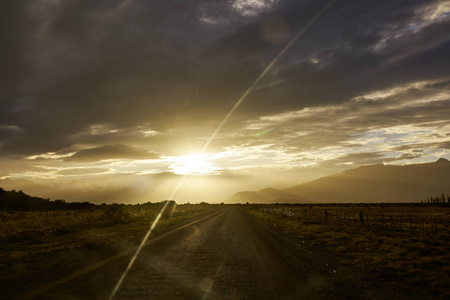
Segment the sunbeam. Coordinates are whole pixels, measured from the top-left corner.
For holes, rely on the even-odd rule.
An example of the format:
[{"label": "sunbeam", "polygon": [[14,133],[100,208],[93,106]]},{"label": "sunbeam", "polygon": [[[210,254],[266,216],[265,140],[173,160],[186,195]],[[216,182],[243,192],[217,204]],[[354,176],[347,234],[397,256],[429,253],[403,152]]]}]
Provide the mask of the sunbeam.
[{"label": "sunbeam", "polygon": [[[240,98],[235,104],[222,121],[210,137],[196,157],[201,157],[219,132],[234,112],[242,103],[260,81],[266,75],[285,53],[307,30],[323,13],[331,7],[335,0],[332,0],[307,23],[289,42],[269,64]],[[167,207],[168,201],[167,201],[150,228],[130,262],[124,273],[122,275],[114,289],[109,299],[112,300],[119,289],[124,279],[134,263],[143,247],[151,234],[151,233],[156,226],[162,214]],[[184,172],[183,176],[180,180],[169,198],[169,199],[173,199],[181,186],[189,170],[194,169],[189,167]],[[195,160],[197,165],[198,165],[199,160]]]}]

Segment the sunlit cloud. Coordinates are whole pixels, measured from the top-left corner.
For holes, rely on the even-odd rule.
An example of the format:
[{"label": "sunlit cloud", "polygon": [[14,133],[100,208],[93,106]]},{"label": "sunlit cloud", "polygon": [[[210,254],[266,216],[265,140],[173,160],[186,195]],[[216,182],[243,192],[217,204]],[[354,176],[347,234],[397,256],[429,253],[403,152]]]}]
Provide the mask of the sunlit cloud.
[{"label": "sunlit cloud", "polygon": [[212,175],[219,174],[221,169],[213,164],[211,161],[211,156],[207,154],[194,154],[186,156],[171,157],[167,159],[170,163],[170,168],[175,174],[182,175]]},{"label": "sunlit cloud", "polygon": [[232,5],[232,6],[236,11],[242,15],[247,16],[254,16],[271,9],[278,2],[275,0],[235,0]]},{"label": "sunlit cloud", "polygon": [[26,172],[14,173],[16,172],[12,172],[5,178],[14,179],[58,179],[61,175],[54,174],[56,173],[54,172],[46,172],[28,171],[24,171]]},{"label": "sunlit cloud", "polygon": [[0,124],[0,132],[9,132],[18,133],[23,131],[23,129],[18,126],[14,125],[12,125]]},{"label": "sunlit cloud", "polygon": [[450,19],[450,3],[447,1],[438,1],[436,2],[431,4],[423,7],[417,10],[417,14],[421,16],[421,20],[426,23],[428,22],[432,23],[439,22]]},{"label": "sunlit cloud", "polygon": [[[345,157],[352,153],[380,153],[379,162],[385,156],[387,162],[393,162],[404,163],[406,159],[417,162],[427,155],[424,148],[422,155],[406,152],[409,156],[401,156],[402,152],[398,152],[395,148],[400,145],[412,145],[425,140],[431,145],[438,145],[449,140],[450,124],[444,110],[439,106],[433,107],[434,103],[441,103],[445,109],[450,100],[450,96],[446,89],[432,87],[446,81],[424,81],[400,85],[389,89],[374,91],[365,95],[356,97],[340,105],[333,105],[309,107],[296,111],[291,111],[279,114],[260,117],[259,119],[246,122],[246,129],[262,133],[270,132],[273,127],[278,133],[283,132],[282,136],[276,135],[269,138],[273,141],[278,141],[277,151],[281,151],[280,157],[289,157],[292,153],[296,154],[298,166],[308,166]],[[410,118],[391,119],[389,112],[407,112],[413,108],[420,117],[414,121]],[[448,151],[441,150],[440,155],[449,155]],[[432,115],[437,121],[427,121]],[[428,160],[432,160],[438,154],[434,153]],[[364,105],[367,100],[372,105]],[[261,134],[262,142],[264,142],[264,134]],[[271,160],[278,161],[273,156]],[[405,123],[400,125],[394,123]]]},{"label": "sunlit cloud", "polygon": [[114,145],[107,145],[99,147],[85,149],[78,151],[74,154],[67,158],[67,160],[72,161],[78,161],[82,162],[97,161],[112,159],[135,159],[139,158],[146,159],[154,159],[159,157],[159,155],[143,150],[139,150],[127,145],[121,144],[116,144]]},{"label": "sunlit cloud", "polygon": [[377,44],[372,47],[375,52],[382,52],[397,40],[403,40],[416,34],[425,28],[439,22],[442,22],[450,20],[450,5],[447,1],[441,2],[438,1],[421,7],[415,11],[415,17],[410,20],[411,21],[398,24],[388,24],[385,29],[381,34],[382,37]]},{"label": "sunlit cloud", "polygon": [[89,168],[79,167],[77,168],[71,168],[62,170],[58,172],[59,175],[70,176],[77,176],[84,175],[82,176],[89,175],[100,175],[111,174],[112,169],[102,168]]},{"label": "sunlit cloud", "polygon": [[[9,1],[2,21],[11,34],[0,37],[5,46],[4,86],[0,95],[0,178],[25,179],[51,186],[64,183],[68,189],[126,186],[143,191],[158,190],[157,199],[164,199],[181,176],[188,175],[199,189],[205,191],[205,184],[222,182],[233,193],[239,186],[262,186],[274,182],[283,185],[314,179],[360,165],[376,163],[405,164],[434,161],[440,157],[450,158],[450,90],[448,72],[448,28],[450,5],[447,1],[366,1],[362,4],[338,1],[310,27],[257,86],[215,137],[204,156],[196,156],[229,109],[292,35],[316,14],[321,4],[316,1],[244,0],[175,2],[168,4],[139,0],[114,1],[109,5],[96,1],[37,0],[29,2]],[[207,187],[213,196],[214,187]]]},{"label": "sunlit cloud", "polygon": [[62,160],[69,157],[73,156],[76,152],[70,152],[62,154],[58,154],[54,152],[49,152],[42,154],[29,156],[24,159],[29,160],[36,160],[40,159],[53,160]]},{"label": "sunlit cloud", "polygon": [[438,81],[423,81],[419,82],[415,82],[407,84],[394,87],[390,89],[380,90],[360,96],[354,98],[353,101],[375,100],[375,101],[382,100],[413,90],[418,90],[422,89],[428,85],[438,83]]}]

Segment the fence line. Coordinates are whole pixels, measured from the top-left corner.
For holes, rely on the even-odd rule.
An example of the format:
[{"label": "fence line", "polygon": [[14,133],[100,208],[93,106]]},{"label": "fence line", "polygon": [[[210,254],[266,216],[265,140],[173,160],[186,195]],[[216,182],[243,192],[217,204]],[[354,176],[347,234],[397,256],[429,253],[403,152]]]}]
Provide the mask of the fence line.
[{"label": "fence line", "polygon": [[372,214],[360,209],[358,213],[352,212],[335,211],[321,208],[301,208],[290,206],[280,206],[276,205],[273,207],[260,207],[260,210],[268,213],[277,214],[305,221],[316,222],[333,226],[347,226],[373,232],[377,234],[388,236],[400,236],[423,239],[428,238],[430,239],[439,238],[440,234],[449,234],[449,220],[435,216],[415,216],[411,214],[399,215]]}]

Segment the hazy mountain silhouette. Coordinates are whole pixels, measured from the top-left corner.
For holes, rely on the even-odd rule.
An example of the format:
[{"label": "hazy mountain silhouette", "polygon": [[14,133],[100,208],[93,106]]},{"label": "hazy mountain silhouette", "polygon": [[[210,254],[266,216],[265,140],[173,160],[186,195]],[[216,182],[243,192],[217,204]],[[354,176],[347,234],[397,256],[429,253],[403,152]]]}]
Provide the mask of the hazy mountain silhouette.
[{"label": "hazy mountain silhouette", "polygon": [[289,193],[306,198],[316,202],[415,202],[433,196],[437,196],[443,193],[450,194],[450,161],[442,158],[435,162],[402,166],[384,165],[375,165],[365,166],[354,169],[348,170],[338,174],[326,177],[307,183],[283,190]]},{"label": "hazy mountain silhouette", "polygon": [[281,190],[271,188],[255,191],[238,192],[224,202],[229,203],[334,203],[346,203],[409,202],[416,202],[434,196],[438,196],[442,194],[450,194],[450,161],[441,157],[437,162],[402,166],[386,165],[370,165],[348,170],[340,173],[325,177],[289,188]]},{"label": "hazy mountain silhouette", "polygon": [[236,193],[225,201],[227,203],[247,203],[245,202],[254,203],[295,203],[310,202],[305,199],[301,197],[279,190],[272,188],[268,188],[258,191],[244,191]]},{"label": "hazy mountain silhouette", "polygon": [[37,197],[53,199],[63,199],[70,202],[90,202],[98,204],[101,203],[134,203],[135,199],[141,200],[141,195],[132,189],[128,188],[106,189],[97,189],[85,191],[72,187],[64,186],[61,189],[40,185],[28,180],[18,179],[4,179],[0,181],[0,187],[6,190],[11,190],[22,191],[27,194]]},{"label": "hazy mountain silhouette", "polygon": [[11,179],[5,178],[7,179],[0,180],[0,186],[5,190],[15,190],[19,191],[21,190],[26,193],[37,197],[48,198],[58,198],[58,191],[49,187],[37,184],[31,181],[22,179]]},{"label": "hazy mountain silhouette", "polygon": [[[224,201],[228,203],[292,203],[357,202],[415,202],[433,196],[438,196],[442,194],[450,194],[450,160],[441,158],[437,162],[402,166],[384,165],[371,165],[348,170],[340,173],[282,190],[272,188],[268,188],[257,191],[249,191],[239,192]],[[148,178],[149,186],[140,187],[132,186],[103,187],[86,190],[81,190],[74,186],[55,187],[53,188],[37,184],[31,181],[19,179],[15,180],[9,179],[0,180],[0,187],[6,190],[19,190],[38,197],[54,199],[64,199],[70,202],[113,203],[139,203],[160,201],[169,195],[178,177],[172,174],[157,174]],[[183,194],[191,193],[190,198],[194,199],[202,191],[186,189]],[[220,201],[220,199],[208,198],[214,201]]]}]

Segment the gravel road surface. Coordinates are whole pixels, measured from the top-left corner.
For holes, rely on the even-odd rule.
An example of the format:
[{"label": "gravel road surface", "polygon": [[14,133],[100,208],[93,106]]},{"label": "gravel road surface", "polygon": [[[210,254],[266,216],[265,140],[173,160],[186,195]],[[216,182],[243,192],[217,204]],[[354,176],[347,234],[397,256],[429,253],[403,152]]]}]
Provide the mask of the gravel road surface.
[{"label": "gravel road surface", "polygon": [[[299,241],[276,233],[248,215],[245,211],[235,208],[228,208],[205,220],[178,231],[144,248],[114,299],[400,299],[408,297],[391,285],[376,280],[355,267],[342,265],[323,251],[318,251]],[[130,260],[130,255],[116,260],[36,297],[36,299],[108,299],[114,287]]]}]

